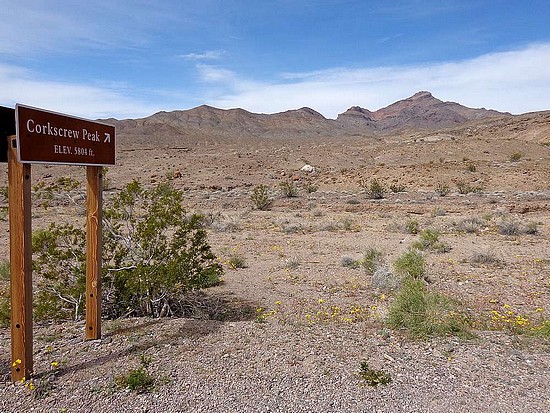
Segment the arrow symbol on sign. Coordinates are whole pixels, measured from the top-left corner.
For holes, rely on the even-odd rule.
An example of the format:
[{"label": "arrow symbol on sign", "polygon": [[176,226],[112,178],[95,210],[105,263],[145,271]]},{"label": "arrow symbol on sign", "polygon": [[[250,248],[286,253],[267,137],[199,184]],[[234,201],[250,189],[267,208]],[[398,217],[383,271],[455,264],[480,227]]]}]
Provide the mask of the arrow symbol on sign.
[{"label": "arrow symbol on sign", "polygon": [[110,143],[111,139],[111,137],[109,133],[105,133],[104,143]]}]

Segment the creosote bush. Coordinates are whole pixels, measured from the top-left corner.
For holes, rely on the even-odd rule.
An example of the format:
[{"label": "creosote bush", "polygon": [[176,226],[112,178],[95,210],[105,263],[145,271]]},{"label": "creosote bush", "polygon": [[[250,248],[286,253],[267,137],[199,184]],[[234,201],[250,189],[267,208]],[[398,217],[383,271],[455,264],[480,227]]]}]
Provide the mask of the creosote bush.
[{"label": "creosote bush", "polygon": [[392,182],[389,187],[390,191],[394,193],[399,193],[407,191],[405,185],[398,182]]},{"label": "creosote bush", "polygon": [[468,183],[464,180],[461,179],[456,182],[458,192],[463,195],[471,193],[480,192],[481,188],[472,185]]},{"label": "creosote bush", "polygon": [[85,231],[70,224],[57,224],[53,223],[47,228],[38,230],[33,233],[32,240],[32,246],[34,254],[33,265],[34,272],[41,275],[37,284],[34,316],[38,319],[63,319],[70,318],[77,320],[81,318],[84,309],[86,289],[86,238]]},{"label": "creosote bush", "polygon": [[293,181],[284,181],[279,184],[279,188],[283,197],[289,198],[296,197],[298,194],[298,189],[294,183]]},{"label": "creosote bush", "polygon": [[270,198],[267,186],[260,184],[255,187],[251,193],[250,197],[256,209],[264,211],[270,209],[272,203],[272,199]]},{"label": "creosote bush", "polygon": [[[188,215],[182,205],[183,194],[169,184],[161,183],[150,189],[143,188],[137,181],[133,181],[115,196],[104,210],[103,261],[102,285],[103,313],[106,317],[115,318],[127,315],[156,317],[182,314],[182,301],[186,293],[218,284],[222,273],[221,267],[207,242],[203,218],[197,214]],[[53,226],[36,232],[33,237],[35,271],[44,281],[37,290],[35,315],[39,318],[81,318],[85,292],[85,232],[69,224]]]},{"label": "creosote bush", "polygon": [[360,181],[360,185],[365,191],[367,198],[372,199],[383,199],[385,194],[385,190],[384,185],[376,178],[372,178],[369,183],[364,179]]},{"label": "creosote bush", "polygon": [[443,197],[449,194],[450,193],[450,189],[448,185],[448,184],[440,182],[436,184],[435,192],[440,196]]}]

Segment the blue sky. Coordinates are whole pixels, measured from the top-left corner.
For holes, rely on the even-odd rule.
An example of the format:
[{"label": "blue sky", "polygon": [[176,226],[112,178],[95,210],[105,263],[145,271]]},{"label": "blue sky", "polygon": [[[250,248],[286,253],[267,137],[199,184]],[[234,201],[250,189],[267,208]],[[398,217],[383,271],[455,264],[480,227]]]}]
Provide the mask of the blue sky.
[{"label": "blue sky", "polygon": [[271,113],[308,106],[331,118],[355,105],[374,110],[423,90],[429,90],[439,99],[454,101],[473,107],[483,107],[516,113],[550,109],[550,2],[543,0],[520,1],[486,0],[469,1],[431,0],[420,1],[276,0],[0,0],[0,105],[13,106],[17,102],[89,118],[108,117],[144,117],[161,110],[187,109],[203,104],[224,108],[241,107],[252,112]]}]

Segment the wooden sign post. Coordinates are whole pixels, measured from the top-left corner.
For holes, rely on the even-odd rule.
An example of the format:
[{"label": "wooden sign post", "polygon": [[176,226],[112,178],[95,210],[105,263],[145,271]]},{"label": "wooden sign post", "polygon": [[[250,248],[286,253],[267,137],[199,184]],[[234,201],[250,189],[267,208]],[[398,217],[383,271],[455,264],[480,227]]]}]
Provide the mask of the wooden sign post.
[{"label": "wooden sign post", "polygon": [[87,209],[86,218],[87,222],[86,284],[86,339],[99,339],[101,336],[101,280],[100,276],[102,264],[102,183],[102,167],[87,166]]},{"label": "wooden sign post", "polygon": [[16,141],[14,136],[8,149],[8,187],[9,209],[10,248],[11,302],[11,338],[12,361],[11,368],[13,381],[19,381],[26,377],[28,378],[33,370],[32,296],[32,251],[31,212],[31,165],[18,163],[15,146]]},{"label": "wooden sign post", "polygon": [[[21,105],[16,105],[15,116],[16,136],[9,139],[7,149],[9,196],[10,244],[11,312],[12,360],[12,381],[18,381],[29,377],[33,371],[32,308],[32,240],[31,217],[31,163],[82,165],[87,167],[86,186],[87,198],[86,231],[86,339],[99,339],[101,335],[101,305],[102,197],[102,166],[115,164],[115,127],[105,124]],[[6,127],[5,122],[11,122],[8,108],[1,108],[0,131],[13,129],[10,124]]]}]

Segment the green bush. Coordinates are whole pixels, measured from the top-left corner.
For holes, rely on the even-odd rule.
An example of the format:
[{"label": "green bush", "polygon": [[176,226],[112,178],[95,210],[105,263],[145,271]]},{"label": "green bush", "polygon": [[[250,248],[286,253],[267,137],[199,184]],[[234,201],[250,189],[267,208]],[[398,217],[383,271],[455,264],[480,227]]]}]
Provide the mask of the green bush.
[{"label": "green bush", "polygon": [[420,230],[420,226],[417,220],[413,219],[409,219],[406,223],[406,224],[405,228],[407,233],[412,234],[417,234],[419,231]]},{"label": "green bush", "polygon": [[419,233],[419,240],[413,243],[412,247],[422,251],[426,250],[430,250],[435,251],[442,253],[450,251],[450,246],[440,241],[439,240],[440,233],[437,231],[429,229],[425,229]]},{"label": "green bush", "polygon": [[443,197],[449,194],[450,193],[450,189],[448,185],[446,183],[438,182],[436,186],[435,191],[439,196]]},{"label": "green bush", "polygon": [[135,315],[159,316],[166,315],[173,315],[181,295],[191,290],[209,287],[218,283],[222,270],[207,242],[207,234],[203,225],[204,221],[200,215],[188,215],[182,206],[183,194],[170,184],[162,183],[151,189],[144,189],[136,180],[126,186],[113,200],[112,204],[104,211],[104,237],[107,255],[104,260],[106,269],[104,295],[108,300],[106,307],[110,309],[112,317],[118,317],[130,311]]},{"label": "green bush", "polygon": [[518,152],[517,152],[510,154],[509,158],[511,162],[518,162],[523,156],[523,154]]},{"label": "green bush", "polygon": [[289,198],[296,197],[298,193],[298,190],[294,182],[290,181],[284,181],[279,184],[279,188],[281,192],[284,197]]},{"label": "green bush", "polygon": [[391,383],[392,380],[389,374],[381,370],[377,370],[370,368],[367,361],[362,361],[360,364],[360,371],[359,375],[365,382],[369,386],[376,386],[380,384],[384,385]]},{"label": "green bush", "polygon": [[384,261],[384,254],[382,251],[372,247],[369,247],[366,251],[361,262],[361,263],[365,270],[368,274],[372,275],[377,269]]},{"label": "green bush", "polygon": [[130,370],[126,375],[119,376],[115,379],[118,386],[138,393],[142,393],[150,391],[153,388],[155,380],[146,370],[150,363],[150,359],[145,357],[142,355],[140,359],[141,360],[141,364],[138,368]]},{"label": "green bush", "polygon": [[394,268],[398,274],[404,277],[408,276],[416,279],[421,278],[425,275],[425,260],[421,252],[411,249],[398,258],[394,263]]},{"label": "green bush", "polygon": [[0,327],[8,327],[11,322],[11,301],[10,296],[9,285],[4,287],[0,287]]},{"label": "green bush", "polygon": [[390,184],[389,188],[391,192],[396,193],[405,192],[406,190],[406,188],[404,184],[401,184],[397,182],[392,182],[394,183]]},{"label": "green bush", "polygon": [[61,176],[53,182],[49,183],[42,181],[33,186],[33,204],[39,205],[46,209],[53,206],[65,206],[70,205],[77,206],[85,200],[85,192],[81,187],[81,183],[74,178]]},{"label": "green bush", "polygon": [[32,237],[32,246],[34,255],[33,270],[39,277],[37,283],[34,314],[37,319],[63,319],[70,318],[77,320],[82,317],[84,309],[86,289],[86,236],[84,230],[76,228],[70,224],[59,224],[52,223],[48,228],[35,231]]},{"label": "green bush", "polygon": [[385,194],[385,190],[384,186],[377,178],[373,178],[370,183],[365,180],[361,180],[360,184],[365,190],[367,197],[371,199],[383,199]]},{"label": "green bush", "polygon": [[464,195],[470,193],[476,192],[480,192],[481,188],[472,185],[461,179],[457,181],[456,186],[457,184],[457,189],[459,193]]},{"label": "green bush", "polygon": [[532,335],[539,338],[548,339],[550,340],[550,320],[543,320],[538,326],[533,328],[532,331]]},{"label": "green bush", "polygon": [[254,188],[250,196],[255,208],[262,211],[267,210],[271,207],[272,201],[269,195],[267,186],[260,184]]},{"label": "green bush", "polygon": [[248,267],[246,260],[242,255],[236,253],[231,255],[227,261],[227,265],[228,264],[230,268],[235,269],[244,268]]},{"label": "green bush", "polygon": [[[145,189],[134,180],[120,192],[104,210],[102,293],[103,316],[114,318],[129,314],[150,316],[177,315],[181,313],[181,301],[187,291],[209,287],[218,283],[222,270],[207,242],[203,218],[198,215],[187,215],[182,205],[182,193],[168,184],[159,184],[151,189]],[[69,224],[61,225],[53,224],[46,229],[38,231],[33,235],[34,262],[33,267],[39,278],[35,301],[35,314],[36,318],[61,319],[70,317],[76,319],[81,318],[85,297],[85,232]]]},{"label": "green bush", "polygon": [[9,281],[10,279],[10,262],[6,260],[4,260],[0,262],[0,281]]},{"label": "green bush", "polygon": [[435,336],[449,336],[454,335],[464,337],[471,337],[465,317],[458,310],[458,304],[439,293],[427,291],[424,281],[407,277],[403,282],[400,291],[389,307],[388,312],[387,324],[392,328],[405,331],[412,337],[416,339],[425,339]]}]

